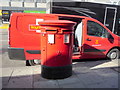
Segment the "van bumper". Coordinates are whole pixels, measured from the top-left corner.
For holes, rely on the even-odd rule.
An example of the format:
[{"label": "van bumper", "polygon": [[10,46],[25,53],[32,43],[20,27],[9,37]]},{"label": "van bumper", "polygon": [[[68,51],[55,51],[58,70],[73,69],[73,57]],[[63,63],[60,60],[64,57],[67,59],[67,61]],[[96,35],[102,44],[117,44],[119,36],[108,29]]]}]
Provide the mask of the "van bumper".
[{"label": "van bumper", "polygon": [[24,48],[12,48],[8,47],[8,55],[10,59],[15,60],[26,60],[25,57]]}]

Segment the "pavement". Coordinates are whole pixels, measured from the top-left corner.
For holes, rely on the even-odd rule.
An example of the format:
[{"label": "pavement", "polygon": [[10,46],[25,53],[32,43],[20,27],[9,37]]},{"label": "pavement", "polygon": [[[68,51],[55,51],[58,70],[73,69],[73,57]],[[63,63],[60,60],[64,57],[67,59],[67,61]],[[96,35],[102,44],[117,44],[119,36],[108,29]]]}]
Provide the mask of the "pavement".
[{"label": "pavement", "polygon": [[[0,69],[0,74],[3,74],[0,76],[0,80],[2,84],[0,87],[2,86],[2,88],[40,88],[62,88],[86,88],[89,90],[88,88],[95,90],[94,88],[102,88],[100,89],[107,88],[113,88],[111,89],[119,88],[119,82],[118,82],[120,79],[120,70],[119,65],[120,67],[119,61],[118,63],[119,60],[112,61],[103,59],[99,60],[91,60],[93,59],[87,60],[75,60],[72,62],[73,70],[72,69],[73,73],[72,76],[69,77],[64,79],[51,80],[41,77],[41,65],[31,66],[25,66],[25,61],[14,60],[10,60],[8,56],[7,48],[8,46],[8,39],[7,35],[8,35],[7,29],[1,29],[0,30],[0,37],[2,37],[0,41],[2,45],[2,47],[0,47],[0,53],[1,61],[0,65],[1,71]],[[7,26],[5,27],[7,28]]]},{"label": "pavement", "polygon": [[[2,70],[2,87],[5,88],[117,88],[119,87],[118,82],[118,76],[120,76],[120,73],[117,73],[119,72],[113,69],[117,67],[116,63],[112,62],[111,64],[115,64],[116,66],[114,67],[110,65],[108,60],[102,60],[98,61],[81,61],[73,62],[73,72],[72,76],[69,77],[64,79],[52,80],[46,79],[41,77],[41,65],[31,66],[32,67],[27,66],[23,66],[25,65],[25,63],[24,61],[15,61],[17,62],[11,61],[11,63],[15,66],[9,67],[3,67]],[[18,64],[16,63],[23,63],[24,65],[19,66],[19,67],[14,64]],[[103,63],[108,63],[109,67],[105,67],[104,68]],[[99,66],[99,68],[95,68],[93,67]],[[7,59],[9,57],[3,57]],[[101,64],[101,68],[100,66]]]}]

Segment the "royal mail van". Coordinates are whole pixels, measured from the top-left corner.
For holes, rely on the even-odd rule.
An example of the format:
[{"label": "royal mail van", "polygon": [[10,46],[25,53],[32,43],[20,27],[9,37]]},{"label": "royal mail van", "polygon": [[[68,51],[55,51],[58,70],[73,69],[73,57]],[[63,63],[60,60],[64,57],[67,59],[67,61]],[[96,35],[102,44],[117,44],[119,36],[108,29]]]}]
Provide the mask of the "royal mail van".
[{"label": "royal mail van", "polygon": [[72,58],[75,59],[89,59],[102,58],[106,58],[106,57],[112,60],[114,59],[118,59],[120,56],[120,37],[114,34],[105,26],[100,22],[99,21],[92,18],[87,17],[83,16],[70,15],[60,14],[40,14],[22,13],[13,13],[10,19],[9,38],[9,46],[8,50],[9,58],[11,59],[20,60],[24,60],[28,61],[30,65],[34,65],[34,62],[32,61],[39,60],[40,60],[41,49],[40,48],[40,39],[40,33],[41,31],[38,22],[45,20],[68,20],[73,21],[77,23],[74,29],[74,36],[73,40],[74,40],[73,50],[73,54]]}]

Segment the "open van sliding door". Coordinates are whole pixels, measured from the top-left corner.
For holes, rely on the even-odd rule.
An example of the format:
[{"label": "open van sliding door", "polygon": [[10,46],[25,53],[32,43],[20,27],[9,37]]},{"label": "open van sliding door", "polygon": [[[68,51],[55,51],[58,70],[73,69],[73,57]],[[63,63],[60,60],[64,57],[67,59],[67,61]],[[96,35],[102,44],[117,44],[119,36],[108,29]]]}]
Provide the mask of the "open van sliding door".
[{"label": "open van sliding door", "polygon": [[114,31],[115,27],[115,24],[117,11],[117,8],[113,7],[106,7],[105,11],[104,24],[107,28],[108,27],[114,34],[115,29]]}]

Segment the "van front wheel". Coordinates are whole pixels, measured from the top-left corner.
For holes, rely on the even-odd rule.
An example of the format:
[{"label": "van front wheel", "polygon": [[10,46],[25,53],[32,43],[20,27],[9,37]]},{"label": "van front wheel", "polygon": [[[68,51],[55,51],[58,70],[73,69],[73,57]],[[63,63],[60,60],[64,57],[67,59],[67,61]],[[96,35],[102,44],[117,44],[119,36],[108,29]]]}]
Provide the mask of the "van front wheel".
[{"label": "van front wheel", "polygon": [[107,55],[107,59],[108,58],[111,60],[119,59],[120,55],[120,51],[116,48],[115,48],[111,50],[110,50]]},{"label": "van front wheel", "polygon": [[30,66],[39,65],[40,64],[40,60],[35,59],[33,60],[26,60],[26,66]]}]

